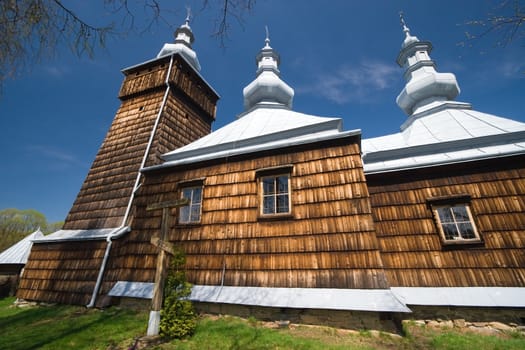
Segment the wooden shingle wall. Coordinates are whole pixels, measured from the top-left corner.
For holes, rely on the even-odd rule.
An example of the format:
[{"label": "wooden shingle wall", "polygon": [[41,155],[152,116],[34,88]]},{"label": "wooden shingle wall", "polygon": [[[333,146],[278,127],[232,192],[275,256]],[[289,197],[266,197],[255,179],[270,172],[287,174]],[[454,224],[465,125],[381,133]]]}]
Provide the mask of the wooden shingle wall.
[{"label": "wooden shingle wall", "polygon": [[[103,288],[106,293],[116,280],[153,281],[157,250],[149,243],[152,236],[158,234],[161,212],[144,211],[147,204],[178,198],[177,182],[204,178],[204,186],[201,223],[196,225],[172,225],[170,240],[187,252],[187,278],[194,284],[244,286],[333,288],[383,288],[387,286],[372,220],[368,193],[356,138],[350,138],[340,145],[318,145],[318,148],[282,151],[278,154],[259,155],[248,159],[230,159],[220,163],[191,169],[172,168],[162,172],[147,173],[145,182],[136,198],[136,209],[132,231],[126,238],[116,241]],[[258,201],[256,170],[264,168],[290,165],[294,166],[291,175],[292,217],[271,221],[258,219]]]},{"label": "wooden shingle wall", "polygon": [[[169,65],[169,57],[127,72],[119,97],[123,100],[120,107],[71,210],[65,221],[64,229],[88,229],[120,226],[143,158],[166,90],[165,80]],[[174,86],[170,89],[148,157],[146,165],[152,165],[161,163],[160,155],[189,143],[209,133],[214,116],[206,111],[216,112],[208,104],[217,102],[217,97],[202,83],[202,79],[188,73],[183,76],[186,80],[190,77],[198,80],[193,85],[186,83],[185,88]],[[177,63],[172,65],[172,72],[176,70],[190,71],[188,67],[182,65],[180,57],[175,56]],[[205,106],[199,106],[197,102],[206,102]],[[185,90],[193,97],[195,101],[185,94]],[[199,91],[204,97],[198,96]]]},{"label": "wooden shingle wall", "polygon": [[[392,286],[434,287],[483,286],[525,286],[525,157],[517,156],[493,160],[489,160],[395,173],[367,175],[374,219],[386,273]],[[466,194],[471,196],[470,208],[483,243],[471,245],[446,246],[442,243],[427,200],[434,197],[445,197]]]},{"label": "wooden shingle wall", "polygon": [[86,242],[49,243],[34,244],[27,264],[23,273],[23,277],[20,281],[17,293],[18,298],[48,302],[70,304],[87,305],[90,300],[95,284],[101,262],[104,254],[106,241],[88,241]]}]

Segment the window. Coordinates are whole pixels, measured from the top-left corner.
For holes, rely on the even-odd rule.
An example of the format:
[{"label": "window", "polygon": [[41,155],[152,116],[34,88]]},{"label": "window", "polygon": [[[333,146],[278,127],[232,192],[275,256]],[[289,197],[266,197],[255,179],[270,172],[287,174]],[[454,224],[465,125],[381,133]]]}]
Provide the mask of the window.
[{"label": "window", "polygon": [[281,174],[283,175],[269,176],[262,177],[260,181],[262,189],[262,204],[261,213],[262,215],[285,214],[290,214],[290,201],[289,182],[290,178],[288,174]]},{"label": "window", "polygon": [[449,244],[461,243],[480,242],[480,238],[475,225],[468,203],[465,199],[469,199],[469,197],[461,197],[462,201],[454,200],[454,198],[436,200],[431,201],[431,205],[439,232],[444,243]]},{"label": "window", "polygon": [[290,184],[293,167],[292,165],[286,165],[277,167],[260,169],[256,171],[256,175],[259,188],[259,214],[261,218],[267,218],[289,216],[291,215],[291,186]]},{"label": "window", "polygon": [[181,188],[181,197],[189,199],[189,204],[186,206],[180,208],[179,215],[179,223],[186,224],[199,223],[201,216],[202,192],[202,186],[193,186],[191,187],[185,187]]}]

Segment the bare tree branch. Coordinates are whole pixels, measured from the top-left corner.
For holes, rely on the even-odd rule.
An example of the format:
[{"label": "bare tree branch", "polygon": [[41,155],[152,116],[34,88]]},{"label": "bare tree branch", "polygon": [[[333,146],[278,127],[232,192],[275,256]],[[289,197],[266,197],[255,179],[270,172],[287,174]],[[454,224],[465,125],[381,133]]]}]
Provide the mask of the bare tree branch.
[{"label": "bare tree branch", "polygon": [[[27,70],[36,63],[55,54],[59,46],[67,46],[78,56],[86,55],[92,57],[97,49],[104,48],[108,36],[123,35],[130,32],[145,32],[161,22],[172,28],[171,22],[166,19],[167,15],[177,11],[161,6],[160,0],[139,0],[135,1],[121,0],[100,0],[98,5],[111,12],[107,23],[100,25],[91,24],[61,0],[0,0],[0,91],[6,78],[15,76],[18,72]],[[230,29],[230,21],[234,18],[242,27],[243,23],[243,15],[253,9],[256,0],[223,0],[211,2],[207,0],[202,0],[202,9],[212,9],[218,5],[217,25],[212,35],[217,38],[222,47]],[[177,3],[174,8],[181,5]]]},{"label": "bare tree branch", "polygon": [[471,45],[473,42],[490,35],[497,35],[494,45],[504,47],[516,41],[520,41],[525,39],[525,27],[522,26],[525,24],[525,4],[523,0],[503,0],[493,9],[494,13],[489,13],[485,19],[479,19],[467,21],[466,24],[478,30],[474,33],[466,31],[465,33],[467,40],[459,44],[463,45],[467,44]]},{"label": "bare tree branch", "polygon": [[[219,9],[215,26],[215,31],[212,35],[220,41],[221,47],[225,47],[225,40],[227,39],[230,28],[231,18],[235,19],[238,24],[242,27],[244,26],[244,15],[251,12],[255,6],[257,0],[223,0]],[[209,1],[203,0],[203,7],[209,7]]]}]

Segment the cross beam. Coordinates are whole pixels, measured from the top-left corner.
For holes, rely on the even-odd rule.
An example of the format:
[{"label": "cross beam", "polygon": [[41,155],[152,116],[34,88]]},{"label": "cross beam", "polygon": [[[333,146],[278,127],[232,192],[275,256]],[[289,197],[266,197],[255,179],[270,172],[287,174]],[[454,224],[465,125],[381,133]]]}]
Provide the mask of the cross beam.
[{"label": "cross beam", "polygon": [[169,250],[169,246],[166,241],[168,236],[170,216],[170,209],[185,206],[189,204],[189,200],[185,198],[177,200],[167,201],[152,204],[147,206],[145,210],[150,211],[162,209],[162,215],[160,233],[160,237],[153,237],[150,242],[160,249],[158,253],[154,287],[150,315],[148,324],[147,335],[152,336],[159,334],[160,320],[160,311],[162,307],[163,299],[163,291],[167,273],[169,266],[169,254],[173,254],[173,250]]}]

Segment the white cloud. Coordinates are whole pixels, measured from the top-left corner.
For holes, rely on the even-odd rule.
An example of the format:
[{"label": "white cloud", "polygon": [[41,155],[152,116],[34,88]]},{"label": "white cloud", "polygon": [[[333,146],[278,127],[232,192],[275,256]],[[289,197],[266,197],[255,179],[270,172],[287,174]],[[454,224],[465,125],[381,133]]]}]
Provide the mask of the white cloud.
[{"label": "white cloud", "polygon": [[86,163],[66,151],[49,146],[45,145],[30,145],[26,147],[30,152],[35,153],[40,156],[52,159],[59,162],[61,166],[66,166],[70,165],[84,167],[90,167]]},{"label": "white cloud", "polygon": [[498,70],[504,77],[509,78],[523,78],[523,76],[525,72],[525,66],[522,61],[518,60],[507,60],[502,62],[498,66]]},{"label": "white cloud", "polygon": [[45,74],[54,78],[61,78],[68,74],[70,70],[68,67],[64,67],[50,66],[49,65],[42,68]]},{"label": "white cloud", "polygon": [[363,62],[358,65],[345,65],[332,72],[325,73],[318,76],[316,81],[296,88],[296,93],[314,94],[319,95],[338,104],[343,104],[351,101],[368,103],[373,100],[372,96],[375,92],[387,89],[399,78],[400,74],[399,69],[393,64],[388,64],[380,62]]}]

